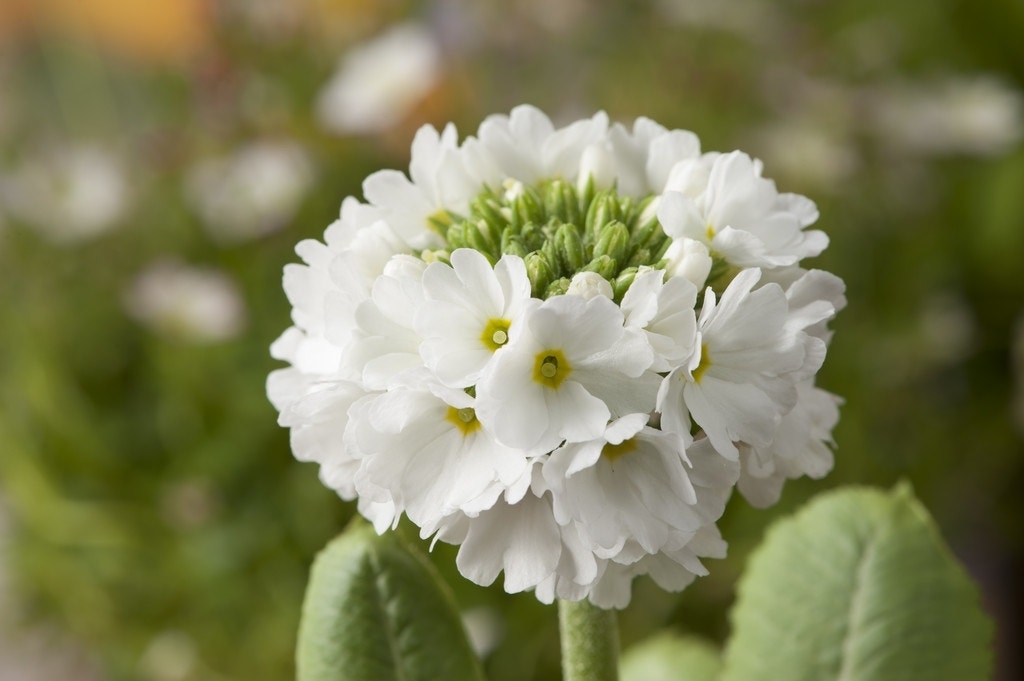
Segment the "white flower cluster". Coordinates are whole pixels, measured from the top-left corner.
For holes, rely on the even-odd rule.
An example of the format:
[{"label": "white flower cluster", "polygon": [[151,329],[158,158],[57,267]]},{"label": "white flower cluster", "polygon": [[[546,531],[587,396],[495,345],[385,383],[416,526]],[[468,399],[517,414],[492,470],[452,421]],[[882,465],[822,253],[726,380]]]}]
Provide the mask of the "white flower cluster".
[{"label": "white flower cluster", "polygon": [[774,503],[786,478],[824,475],[832,465],[830,433],[838,417],[837,398],[813,384],[830,336],[825,323],[845,304],[842,281],[827,272],[799,268],[800,259],[820,254],[828,242],[823,232],[806,229],[818,216],[811,200],[778,192],[757,161],[742,153],[701,153],[696,136],[639,118],[630,131],[599,114],[559,129],[539,110],[525,106],[484,121],[476,135],[459,143],[454,129],[421,128],[414,141],[409,175],[383,170],[365,179],[365,203],[349,197],[322,242],[304,240],[296,250],[306,264],[286,267],[284,282],[295,322],[272,347],[272,355],[292,365],[269,376],[268,391],[299,460],[319,462],[322,479],[384,532],[404,514],[428,537],[458,545],[457,568],[475,583],[490,584],[502,570],[507,592],[534,589],[540,601],[589,599],[601,607],[625,607],[635,575],[648,574],[665,589],[679,590],[706,571],[699,558],[724,556],[725,546],[715,524],[735,485],[755,505]]}]

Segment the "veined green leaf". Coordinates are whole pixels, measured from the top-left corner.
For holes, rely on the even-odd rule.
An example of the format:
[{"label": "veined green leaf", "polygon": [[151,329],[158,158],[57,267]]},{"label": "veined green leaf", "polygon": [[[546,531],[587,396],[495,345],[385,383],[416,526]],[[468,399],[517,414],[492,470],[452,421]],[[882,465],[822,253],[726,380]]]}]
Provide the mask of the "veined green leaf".
[{"label": "veined green leaf", "polygon": [[727,646],[722,681],[919,681],[982,681],[990,678],[992,626],[980,609],[977,590],[945,546],[925,508],[915,499],[909,486],[901,485],[891,492],[860,488],[840,490],[820,497],[792,517],[780,521],[770,529],[763,545],[755,552],[740,583],[737,603],[732,614],[733,634]]},{"label": "veined green leaf", "polygon": [[449,592],[425,557],[391,531],[379,537],[367,523],[357,521],[319,553],[313,567],[303,607],[297,651],[297,681],[483,681],[481,666],[471,649]]}]

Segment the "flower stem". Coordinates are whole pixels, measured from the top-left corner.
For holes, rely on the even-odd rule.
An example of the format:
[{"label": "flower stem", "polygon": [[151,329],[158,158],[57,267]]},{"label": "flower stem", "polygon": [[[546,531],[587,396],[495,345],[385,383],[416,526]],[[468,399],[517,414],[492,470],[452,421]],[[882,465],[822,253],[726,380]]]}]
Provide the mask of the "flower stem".
[{"label": "flower stem", "polygon": [[576,602],[558,601],[562,659],[563,681],[617,681],[619,644],[616,611],[600,609],[586,600]]}]

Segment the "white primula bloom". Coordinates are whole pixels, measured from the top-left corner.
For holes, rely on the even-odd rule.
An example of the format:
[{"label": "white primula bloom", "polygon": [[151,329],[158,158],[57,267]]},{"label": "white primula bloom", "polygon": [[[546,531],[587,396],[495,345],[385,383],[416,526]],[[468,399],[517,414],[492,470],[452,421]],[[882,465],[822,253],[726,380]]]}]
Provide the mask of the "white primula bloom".
[{"label": "white primula bloom", "polygon": [[819,255],[829,242],[821,230],[803,230],[817,218],[817,211],[808,200],[778,193],[773,182],[762,177],[760,165],[741,151],[714,156],[709,168],[706,161],[680,162],[673,171],[681,178],[678,185],[664,195],[659,205],[658,216],[667,234],[674,239],[689,238],[703,242],[713,254],[719,255],[729,264],[740,267],[773,267],[793,265],[803,258]]},{"label": "white primula bloom", "polygon": [[415,328],[423,340],[419,350],[425,363],[445,385],[462,388],[475,384],[484,368],[498,350],[508,343],[512,326],[516,322],[530,297],[530,285],[523,262],[520,258],[505,256],[492,268],[483,255],[470,249],[457,249],[451,256],[451,266],[435,261],[423,273],[423,287],[426,301],[415,315]]},{"label": "white primula bloom", "polygon": [[[420,279],[425,263],[396,256],[388,265],[382,275],[375,280],[370,297],[355,308],[353,341],[345,358],[347,366],[360,373],[363,384],[373,390],[386,389],[390,383],[406,372],[418,369],[423,365],[419,352],[421,339],[412,326],[416,312],[424,303],[422,284]],[[419,267],[410,263],[419,262]]]},{"label": "white primula bloom", "polygon": [[692,357],[698,340],[694,310],[697,294],[696,288],[686,278],[676,277],[663,282],[664,273],[659,270],[649,270],[638,274],[623,298],[621,307],[625,315],[625,326],[642,329],[654,353],[651,369],[658,372],[670,371],[684,363]]},{"label": "white primula bloom", "polygon": [[644,196],[652,193],[659,194],[664,190],[672,168],[680,161],[694,159],[700,157],[700,142],[696,135],[689,131],[677,130],[670,131],[650,119],[641,117],[637,119],[631,132],[620,124],[614,124],[609,131],[609,141],[615,157],[618,187],[622,193],[632,196]]},{"label": "white primula bloom", "polygon": [[[579,174],[584,153],[595,144],[605,143],[608,125],[607,115],[601,112],[594,116],[557,129],[546,115],[532,106],[523,105],[515,108],[509,116],[499,115],[488,117],[479,127],[478,138],[470,144],[476,165],[495,175],[483,178],[487,182],[502,182],[509,177],[525,183],[532,183],[540,179],[559,177],[566,179],[576,178]],[[589,154],[605,152],[592,149]],[[602,170],[602,181],[608,173]],[[588,156],[588,168],[593,160]]]},{"label": "white primula bloom", "polygon": [[495,358],[477,385],[479,417],[486,427],[494,432],[500,441],[525,450],[542,452],[552,450],[563,440],[578,441],[591,440],[601,435],[610,416],[652,409],[656,375],[644,376],[652,360],[651,350],[641,334],[624,328],[622,311],[609,299],[601,296],[586,300],[578,296],[557,296],[527,310],[518,324],[511,331],[509,343]]},{"label": "white primula bloom", "polygon": [[457,512],[476,514],[491,507],[503,491],[525,473],[528,459],[519,451],[500,444],[481,426],[473,408],[473,398],[461,391],[434,386],[432,390],[399,387],[361,404],[355,434],[362,465],[355,479],[356,488],[363,497],[379,502],[392,502],[397,512],[404,511],[412,521],[422,528],[435,528],[444,516]]},{"label": "white primula bloom", "polygon": [[701,337],[697,364],[692,360],[667,376],[658,395],[663,427],[679,434],[689,433],[689,415],[703,428],[715,449],[733,461],[739,456],[735,441],[742,441],[755,446],[768,446],[782,416],[792,408],[796,400],[794,383],[787,375],[802,368],[805,355],[802,339],[787,325],[788,305],[782,288],[772,283],[752,291],[760,276],[760,270],[750,269],[739,273],[717,302],[714,292],[708,289],[698,323]]},{"label": "white primula bloom", "polygon": [[409,177],[395,170],[381,170],[367,177],[363,184],[364,194],[368,202],[379,209],[382,216],[396,233],[412,247],[420,249],[442,245],[444,240],[431,223],[431,218],[444,215],[446,211],[464,213],[469,199],[481,191],[481,182],[466,171],[463,151],[458,148],[456,128],[450,124],[440,134],[431,126],[425,126],[418,131],[413,143]]},{"label": "white primula bloom", "polygon": [[696,287],[703,287],[712,269],[713,261],[707,246],[700,241],[687,238],[674,239],[665,254],[665,258],[668,262],[665,269],[668,275],[674,277],[681,277],[690,281]]},{"label": "white primula bloom", "polygon": [[600,558],[614,558],[620,554],[628,541],[635,541],[646,554],[656,553],[667,544],[674,531],[693,532],[705,522],[695,510],[696,495],[687,475],[685,453],[672,435],[646,426],[649,414],[631,414],[612,422],[601,437],[589,442],[567,443],[553,452],[543,467],[545,481],[552,491],[555,519],[562,525],[576,522],[590,542],[592,550]]},{"label": "white primula bloom", "polygon": [[767,507],[778,501],[785,480],[805,476],[817,479],[824,477],[833,467],[832,430],[838,422],[840,398],[814,386],[810,380],[797,385],[798,399],[793,409],[782,418],[770,446],[756,447],[743,444],[740,448],[741,473],[738,483],[739,492],[754,506]]},{"label": "white primula bloom", "polygon": [[742,153],[702,153],[695,135],[640,118],[630,127],[610,124],[604,112],[559,128],[537,108],[523,106],[483,121],[476,135],[460,142],[454,126],[421,128],[413,142],[409,170],[375,172],[363,182],[365,203],[349,196],[321,241],[305,240],[296,249],[303,263],[285,267],[284,288],[292,307],[292,324],[270,348],[288,367],[272,372],[266,387],[299,460],[319,463],[321,479],[384,533],[408,517],[423,538],[458,545],[457,567],[464,577],[486,586],[503,574],[507,592],[531,590],[541,602],[588,599],[600,607],[625,607],[637,575],[648,575],[664,589],[679,590],[707,571],[702,559],[724,556],[726,545],[715,525],[737,483],[753,504],[771,503],[787,478],[822,475],[829,469],[838,398],[814,386],[831,334],[827,324],[845,303],[843,282],[827,272],[802,269],[800,259],[820,253],[828,242],[821,232],[804,230],[818,218],[816,206],[805,197],[779,193],[758,162]]},{"label": "white primula bloom", "polygon": [[241,148],[229,156],[204,160],[190,170],[185,183],[186,194],[201,217],[212,237],[223,242],[237,242],[262,236],[285,226],[294,215],[313,180],[312,165],[304,150],[296,144],[287,142],[258,142]]},{"label": "white primula bloom", "polygon": [[413,24],[403,24],[394,27],[364,44],[357,46],[344,55],[335,74],[320,93],[316,105],[317,118],[326,129],[337,134],[371,134],[385,131],[400,122],[435,86],[441,74],[441,51],[438,42],[426,28]]}]

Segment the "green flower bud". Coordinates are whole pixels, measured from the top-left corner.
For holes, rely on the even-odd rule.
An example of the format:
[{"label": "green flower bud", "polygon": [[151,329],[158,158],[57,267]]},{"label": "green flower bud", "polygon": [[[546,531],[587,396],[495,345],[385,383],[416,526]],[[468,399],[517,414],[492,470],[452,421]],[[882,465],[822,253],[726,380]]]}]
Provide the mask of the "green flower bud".
[{"label": "green flower bud", "polygon": [[453,250],[467,246],[465,232],[468,222],[463,221],[450,225],[447,231],[446,240],[450,250]]},{"label": "green flower bud", "polygon": [[531,251],[525,245],[521,236],[515,232],[513,226],[509,226],[503,230],[501,238],[501,253],[508,254],[524,257]]},{"label": "green flower bud", "polygon": [[546,289],[544,297],[549,298],[556,295],[563,295],[567,292],[571,282],[569,278],[565,277],[561,277],[551,282]]},{"label": "green flower bud", "polygon": [[620,302],[628,289],[632,284],[638,272],[638,268],[634,266],[622,270],[616,278],[611,282],[615,301]]},{"label": "green flower bud", "polygon": [[543,208],[536,192],[533,188],[528,188],[513,200],[512,207],[512,213],[510,223],[513,228],[520,232],[528,223],[540,224],[545,221],[545,217]]},{"label": "green flower bud", "polygon": [[475,249],[485,255],[492,265],[496,262],[500,253],[498,249],[499,244],[492,243],[486,236],[489,232],[487,223],[481,220],[476,224],[465,223],[465,237],[468,247]]},{"label": "green flower bud", "polygon": [[591,242],[596,242],[601,229],[611,222],[617,220],[620,215],[618,203],[614,195],[606,191],[598,192],[598,193],[590,205],[585,223],[585,232]]},{"label": "green flower bud", "polygon": [[634,268],[643,265],[649,265],[651,261],[651,254],[648,248],[641,248],[633,252],[633,253],[625,264],[628,267]]},{"label": "green flower bud", "polygon": [[622,222],[614,221],[601,228],[593,252],[595,258],[603,255],[607,255],[616,262],[620,263],[625,262],[630,238],[629,230]]},{"label": "green flower bud", "polygon": [[555,233],[554,241],[560,262],[564,271],[571,272],[578,272],[586,262],[586,258],[582,239],[578,226],[571,224],[562,224]]},{"label": "green flower bud", "polygon": [[550,283],[556,278],[554,274],[553,270],[542,253],[537,251],[529,253],[525,256],[524,260],[528,277],[531,283],[531,290],[534,297],[540,298],[547,288]]},{"label": "green flower bud", "polygon": [[478,196],[471,204],[473,214],[488,223],[499,229],[509,224],[509,221],[502,211],[499,203],[489,194]]},{"label": "green flower bud", "polygon": [[581,270],[584,271],[590,271],[598,273],[603,277],[610,280],[616,273],[618,269],[616,261],[608,255],[600,255],[596,257]]},{"label": "green flower bud", "polygon": [[540,250],[552,270],[554,276],[561,276],[563,272],[562,264],[554,238],[550,238],[545,241]]}]

